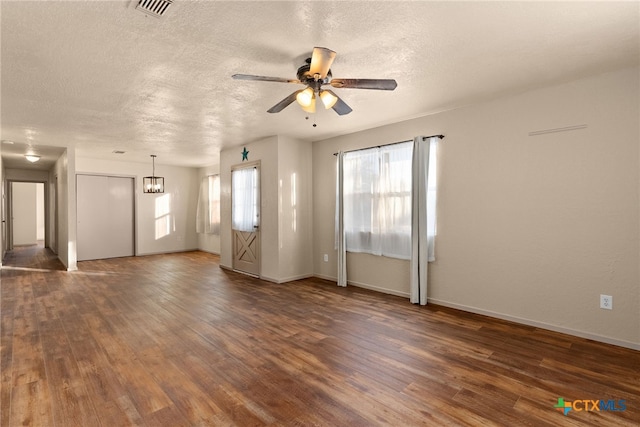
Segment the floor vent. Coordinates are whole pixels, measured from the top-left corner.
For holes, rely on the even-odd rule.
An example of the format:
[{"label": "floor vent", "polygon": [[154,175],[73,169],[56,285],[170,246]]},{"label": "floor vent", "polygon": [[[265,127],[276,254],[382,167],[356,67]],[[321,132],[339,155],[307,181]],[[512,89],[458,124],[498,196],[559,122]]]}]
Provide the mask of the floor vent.
[{"label": "floor vent", "polygon": [[167,10],[169,6],[173,3],[173,0],[139,0],[136,10],[139,10],[148,15],[153,16],[159,18],[163,16]]}]

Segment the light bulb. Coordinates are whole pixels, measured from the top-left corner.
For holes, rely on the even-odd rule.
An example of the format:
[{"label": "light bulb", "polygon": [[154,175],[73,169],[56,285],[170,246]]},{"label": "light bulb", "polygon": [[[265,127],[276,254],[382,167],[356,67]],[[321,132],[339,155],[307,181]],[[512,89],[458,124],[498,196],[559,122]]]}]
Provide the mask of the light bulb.
[{"label": "light bulb", "polygon": [[315,113],[316,111],[316,100],[315,95],[311,100],[310,105],[308,106],[301,106],[301,107],[305,112],[310,113]]},{"label": "light bulb", "polygon": [[313,89],[308,86],[306,89],[300,92],[296,95],[296,99],[300,106],[304,108],[309,107],[313,104],[315,104],[315,95]]},{"label": "light bulb", "polygon": [[320,97],[326,109],[332,108],[336,103],[338,99],[332,92],[327,90],[324,90],[320,92]]}]

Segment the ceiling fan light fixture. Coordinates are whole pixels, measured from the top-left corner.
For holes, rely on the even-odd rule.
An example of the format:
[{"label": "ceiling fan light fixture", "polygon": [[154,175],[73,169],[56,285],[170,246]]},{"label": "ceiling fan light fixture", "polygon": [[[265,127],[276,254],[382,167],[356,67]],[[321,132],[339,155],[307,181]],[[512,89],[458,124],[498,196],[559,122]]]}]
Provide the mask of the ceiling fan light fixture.
[{"label": "ceiling fan light fixture", "polygon": [[266,111],[270,113],[278,113],[295,101],[299,104],[304,111],[310,113],[315,113],[316,98],[320,98],[325,109],[333,109],[338,115],[342,116],[352,112],[352,108],[330,90],[322,90],[323,85],[329,85],[333,88],[345,88],[392,91],[397,87],[397,82],[392,79],[374,79],[334,78],[331,69],[334,60],[336,56],[336,52],[324,47],[314,47],[311,57],[306,60],[306,64],[298,68],[297,79],[244,74],[233,74],[232,78],[238,80],[248,80],[268,82],[291,83],[305,85],[304,89],[297,90]]},{"label": "ceiling fan light fixture", "polygon": [[309,87],[307,87],[307,88],[297,94],[296,99],[300,106],[304,108],[307,107],[311,107],[312,103],[315,104],[315,95],[313,89]]},{"label": "ceiling fan light fixture", "polygon": [[328,109],[333,107],[336,103],[338,99],[332,92],[325,90],[324,90],[320,92],[320,96],[321,100],[324,105],[325,109]]},{"label": "ceiling fan light fixture", "polygon": [[34,155],[25,155],[26,160],[27,160],[32,163],[34,163],[40,160],[40,156]]},{"label": "ceiling fan light fixture", "polygon": [[302,110],[308,113],[315,113],[316,111],[316,97],[314,96],[311,100],[311,102],[309,106],[301,106]]}]

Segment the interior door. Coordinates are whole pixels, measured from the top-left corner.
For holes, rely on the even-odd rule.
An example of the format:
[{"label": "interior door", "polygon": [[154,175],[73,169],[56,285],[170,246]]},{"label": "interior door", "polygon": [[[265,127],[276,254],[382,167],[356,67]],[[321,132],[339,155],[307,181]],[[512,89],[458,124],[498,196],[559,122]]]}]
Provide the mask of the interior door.
[{"label": "interior door", "polygon": [[77,253],[78,261],[119,257],[134,256],[134,179],[125,177],[100,176],[88,175],[77,175]]},{"label": "interior door", "polygon": [[38,226],[37,215],[37,184],[30,182],[12,182],[12,198],[11,202],[12,210],[12,242],[14,246],[31,245],[35,245],[38,239],[37,226]]},{"label": "interior door", "polygon": [[260,235],[259,231],[260,221],[260,195],[259,164],[232,169],[232,236],[233,242],[232,246],[233,254],[232,262],[234,270],[259,277],[260,273]]}]

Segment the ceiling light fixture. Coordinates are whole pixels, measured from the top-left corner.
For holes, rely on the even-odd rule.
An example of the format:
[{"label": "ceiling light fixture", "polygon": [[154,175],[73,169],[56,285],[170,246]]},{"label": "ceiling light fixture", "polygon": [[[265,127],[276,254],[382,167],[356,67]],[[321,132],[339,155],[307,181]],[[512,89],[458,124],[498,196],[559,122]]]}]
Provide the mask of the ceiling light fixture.
[{"label": "ceiling light fixture", "polygon": [[155,176],[155,159],[156,155],[151,155],[153,164],[152,176],[148,176],[143,178],[143,193],[164,193],[164,178]]},{"label": "ceiling light fixture", "polygon": [[[303,110],[308,113],[316,113],[316,100],[317,98],[316,93],[310,86],[299,92],[296,96],[296,100]],[[320,90],[318,93],[321,101],[326,110],[331,108],[338,102],[338,97],[332,92],[328,90]]]},{"label": "ceiling light fixture", "polygon": [[336,103],[338,99],[338,97],[332,92],[328,90],[324,90],[320,91],[320,97],[326,109],[332,108]]},{"label": "ceiling light fixture", "polygon": [[40,160],[40,156],[36,155],[25,155],[26,160],[27,160],[32,163],[34,163]]},{"label": "ceiling light fixture", "polygon": [[316,99],[314,91],[311,87],[307,87],[307,88],[301,91],[296,95],[296,99],[298,103],[305,112],[311,113],[315,113],[315,109]]}]

